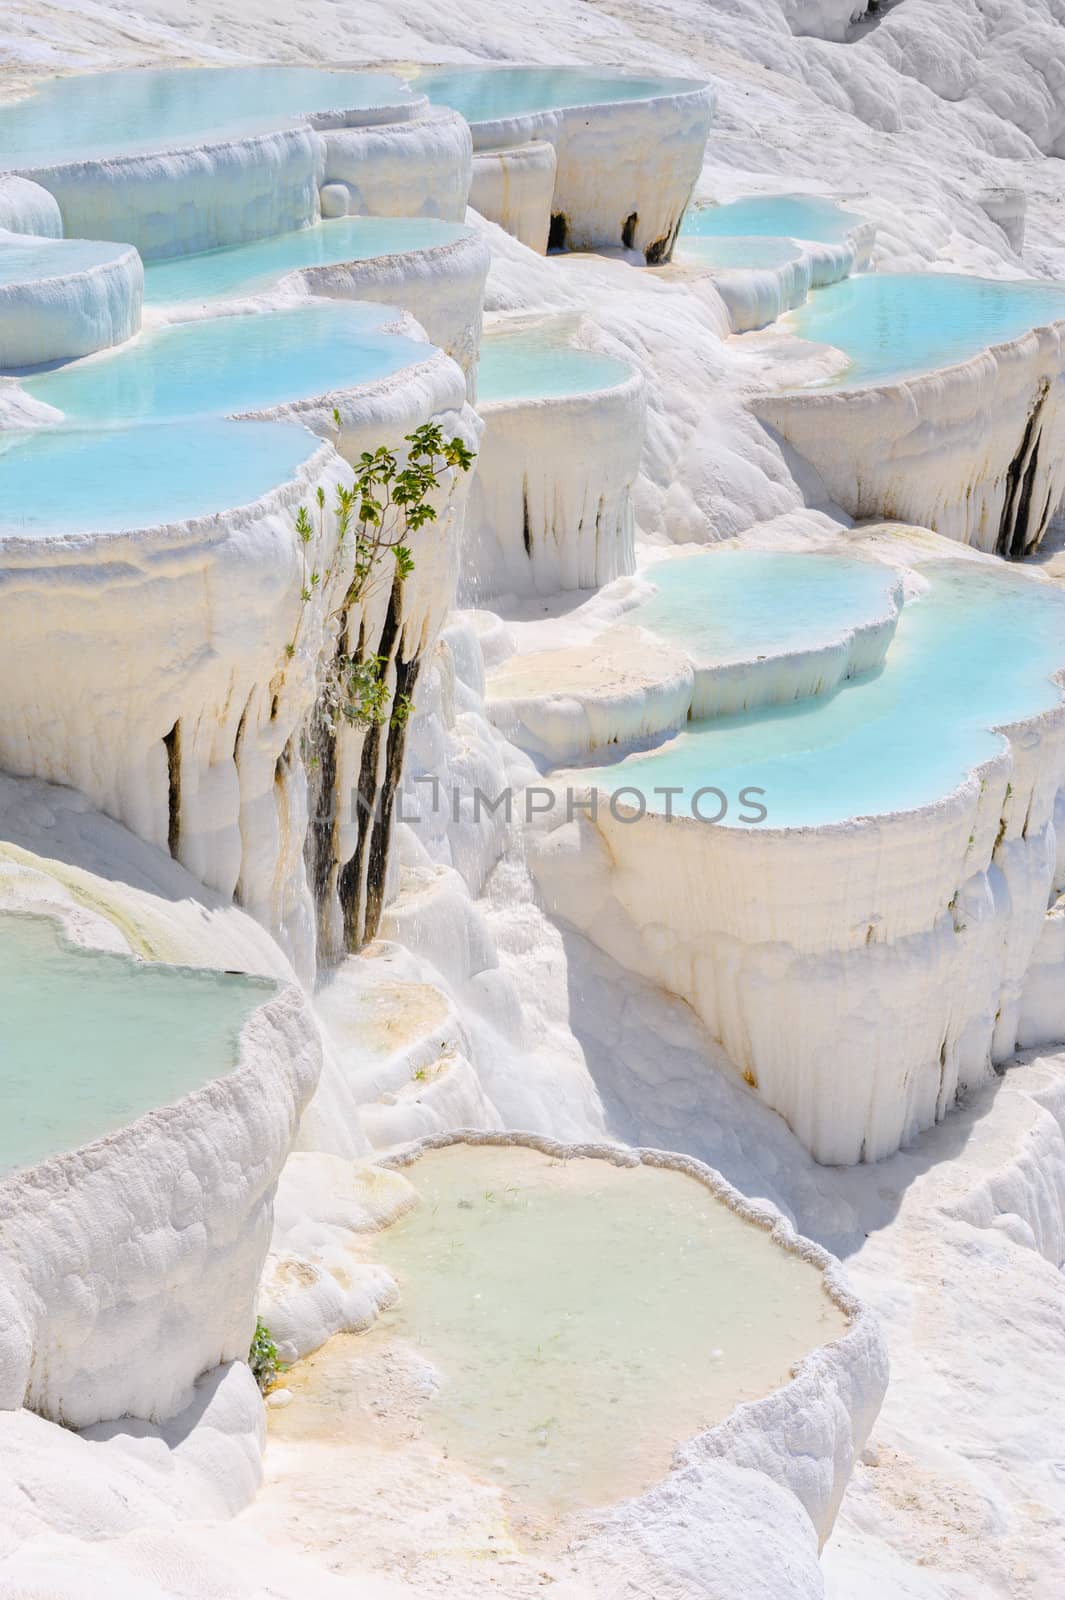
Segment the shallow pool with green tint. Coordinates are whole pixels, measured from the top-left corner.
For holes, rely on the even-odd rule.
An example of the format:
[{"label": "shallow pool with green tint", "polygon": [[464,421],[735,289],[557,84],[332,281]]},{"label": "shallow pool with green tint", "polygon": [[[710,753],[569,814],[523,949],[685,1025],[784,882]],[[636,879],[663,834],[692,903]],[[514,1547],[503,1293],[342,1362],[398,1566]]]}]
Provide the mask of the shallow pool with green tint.
[{"label": "shallow pool with green tint", "polygon": [[635,75],[609,69],[559,66],[490,68],[452,67],[425,69],[412,76],[411,87],[435,103],[457,110],[468,122],[492,121],[544,110],[642,100],[689,91],[703,87],[700,81],[678,78]]},{"label": "shallow pool with green tint", "polygon": [[888,615],[899,599],[899,574],[881,563],[826,554],[729,549],[657,562],[643,573],[656,592],[625,615],[625,622],[644,627],[687,649],[699,664],[710,665],[816,649],[850,629]]},{"label": "shallow pool with green tint", "polygon": [[263,292],[290,271],[428,249],[453,243],[470,232],[463,225],[434,219],[406,218],[346,217],[321,221],[317,226],[237,246],[150,263],[145,268],[145,303],[162,306]]},{"label": "shallow pool with green tint", "polygon": [[781,194],[748,197],[721,205],[703,205],[690,207],[685,215],[680,232],[680,243],[697,238],[732,236],[789,238],[830,243],[844,241],[852,229],[865,221],[859,214],[844,210],[835,201],[812,195]]},{"label": "shallow pool with green tint", "polygon": [[838,347],[850,360],[842,376],[831,381],[831,387],[857,387],[944,368],[966,360],[993,345],[1018,338],[1030,330],[1065,318],[1065,285],[1037,280],[996,280],[942,273],[889,274],[871,273],[812,292],[804,306],[789,314],[784,324],[802,339]]},{"label": "shallow pool with green tint", "polygon": [[557,1513],[615,1501],[644,1490],[667,1473],[675,1446],[724,1418],[739,1402],[760,1397],[788,1381],[793,1367],[811,1350],[844,1334],[848,1320],[826,1293],[818,1269],[775,1244],[765,1230],[744,1220],[692,1176],[651,1167],[620,1167],[590,1157],[561,1161],[521,1147],[455,1145],[426,1153],[403,1171],[421,1196],[420,1205],[375,1237],[374,1254],[400,1285],[399,1302],[364,1339],[335,1341],[285,1379],[297,1396],[279,1424],[284,1437],[341,1435],[356,1422],[359,1385],[346,1377],[346,1363],[371,1348],[410,1349],[433,1366],[440,1382],[423,1404],[426,1432],[455,1464],[502,1488],[527,1505]]},{"label": "shallow pool with green tint", "polygon": [[568,333],[549,322],[528,324],[515,329],[499,328],[486,331],[481,344],[477,381],[478,401],[486,402],[565,397],[616,388],[631,377],[631,369],[624,362],[597,352],[578,348],[568,342]]},{"label": "shallow pool with green tint", "polygon": [[[1052,585],[975,563],[947,561],[921,566],[929,591],[905,604],[883,669],[852,680],[831,694],[690,725],[683,733],[657,749],[578,773],[608,792],[633,785],[645,796],[648,810],[665,809],[654,789],[677,785],[683,792],[671,802],[677,815],[690,810],[691,797],[702,786],[717,786],[731,801],[726,826],[736,821],[738,792],[748,785],[763,788],[768,827],[822,824],[923,806],[952,792],[975,766],[1001,751],[1003,740],[992,728],[1048,710],[1061,700],[1051,675],[1065,665],[1065,592]],[[697,809],[712,817],[719,804],[710,796]]]},{"label": "shallow pool with green tint", "polygon": [[269,491],[291,480],[322,442],[297,423],[238,422],[214,418],[164,424],[105,428],[48,428],[22,432],[0,432],[0,538],[44,538],[93,533],[105,534],[178,522],[254,503]]},{"label": "shallow pool with green tint", "polygon": [[206,318],[167,325],[111,351],[24,379],[25,390],[79,422],[107,423],[135,420],[168,420],[255,411],[339,391],[382,378],[425,359],[432,351],[426,344],[386,330],[397,314],[389,307],[343,302],[319,302],[289,310]]},{"label": "shallow pool with green tint", "polygon": [[207,971],[141,963],[123,956],[69,946],[52,919],[0,912],[0,1016],[3,1020],[3,1047],[0,1051],[0,1096],[5,1110],[0,1122],[0,1174],[28,1165],[116,1131],[148,1111],[173,1102],[237,1066],[239,1034],[250,1013],[277,992],[274,982]]},{"label": "shallow pool with green tint", "polygon": [[298,66],[255,65],[246,67],[164,68],[107,71],[47,79],[25,98],[0,104],[0,170],[43,166],[184,147],[279,127],[305,114],[397,105],[411,96],[403,81],[382,72],[337,71]]}]

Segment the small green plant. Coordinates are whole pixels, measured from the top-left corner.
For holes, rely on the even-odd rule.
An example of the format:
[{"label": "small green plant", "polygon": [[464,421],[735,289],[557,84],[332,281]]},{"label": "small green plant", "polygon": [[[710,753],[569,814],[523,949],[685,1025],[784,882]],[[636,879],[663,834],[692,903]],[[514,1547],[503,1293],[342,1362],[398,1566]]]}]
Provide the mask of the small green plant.
[{"label": "small green plant", "polygon": [[248,1359],[248,1364],[261,1392],[267,1393],[282,1370],[277,1346],[262,1318],[257,1318],[255,1331],[251,1344]]},{"label": "small green plant", "polygon": [[[301,603],[305,608],[319,588],[329,589],[339,560],[354,540],[353,577],[331,619],[342,618],[342,637],[349,612],[367,599],[378,579],[388,571],[402,584],[415,569],[407,538],[439,515],[429,496],[448,473],[469,472],[475,456],[458,436],[447,441],[439,424],[425,424],[404,438],[408,449],[403,463],[385,446],[361,454],[352,487],[337,486],[334,513],[336,535],[332,556],[324,572],[309,568],[307,551],[315,535],[315,522],[305,505],[298,508],[294,525],[302,556]],[[334,728],[339,718],[354,727],[405,726],[412,709],[409,695],[399,694],[390,705],[387,658],[360,653],[337,653],[323,695],[325,719]],[[325,545],[325,492],[320,485],[316,492],[318,549]],[[300,622],[285,651],[290,659],[295,655],[300,629]],[[333,420],[338,433],[341,427],[341,416],[334,407]]]}]

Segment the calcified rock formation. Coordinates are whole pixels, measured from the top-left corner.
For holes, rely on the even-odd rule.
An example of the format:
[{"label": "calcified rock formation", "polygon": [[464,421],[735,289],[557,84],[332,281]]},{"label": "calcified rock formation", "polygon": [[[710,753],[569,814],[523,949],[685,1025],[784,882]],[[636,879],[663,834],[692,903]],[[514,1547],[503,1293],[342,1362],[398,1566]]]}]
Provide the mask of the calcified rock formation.
[{"label": "calcified rock formation", "polygon": [[533,250],[545,253],[550,235],[557,167],[555,146],[548,139],[522,143],[498,150],[479,149],[474,157],[469,203],[476,210]]},{"label": "calcified rock formation", "polygon": [[[901,497],[911,448],[921,516],[1018,555],[1056,507],[1057,371],[1008,362],[962,394],[940,373],[851,426],[824,407],[798,449],[751,413],[769,393],[833,375],[776,333],[731,341],[850,266],[849,249],[803,247],[770,264],[632,266],[666,254],[692,182],[704,200],[797,189],[839,197],[878,225],[875,268],[1061,276],[1065,260],[1043,152],[1060,144],[1058,0],[904,0],[895,6],[744,0],[602,8],[473,0],[461,37],[418,3],[340,7],[318,0],[276,19],[231,0],[135,19],[105,3],[62,13],[64,59],[147,58],[189,48],[334,59],[458,55],[614,62],[713,82],[723,113],[704,160],[693,130],[703,105],[548,108],[481,135],[412,96],[264,131],[203,129],[169,150],[14,165],[52,175],[72,220],[85,166],[85,227],[158,254],[358,210],[461,217],[470,175],[489,251],[488,318],[561,313],[599,325],[590,343],[626,360],[644,389],[645,429],[628,409],[615,434],[551,430],[542,396],[534,430],[557,453],[545,483],[538,573],[507,611],[449,618],[462,504],[417,547],[408,587],[383,584],[345,631],[386,657],[388,704],[414,687],[415,715],[333,740],[315,711],[342,620],[324,597],[302,614],[293,510],[351,474],[343,458],[435,415],[473,442],[478,253],[466,244],[437,277],[423,254],[304,274],[277,294],[373,295],[416,316],[460,364],[433,357],[416,405],[406,380],[318,396],[298,413],[329,437],[335,399],[345,430],[243,506],[111,534],[4,541],[5,698],[15,723],[0,762],[83,785],[94,799],[20,780],[15,838],[143,956],[291,975],[354,944],[320,1006],[332,1038],[285,1173],[262,1301],[295,1351],[370,1320],[392,1287],[359,1271],[360,1234],[389,1208],[361,1204],[360,1152],[464,1125],[690,1151],[836,1252],[883,1321],[897,1373],[864,1459],[851,1459],[877,1397],[861,1375],[821,1367],[796,1408],[738,1413],[724,1455],[693,1451],[657,1490],[581,1526],[580,1559],[517,1533],[499,1562],[500,1494],[404,1444],[369,1474],[337,1472],[333,1449],[272,1452],[257,1506],[264,1411],[241,1362],[194,1374],[246,1342],[275,1173],[315,1066],[263,1052],[261,1099],[233,1116],[167,1111],[182,1137],[163,1155],[132,1126],[115,1137],[123,1207],[84,1151],[106,1264],[71,1311],[70,1280],[85,1270],[41,1224],[41,1282],[12,1272],[11,1347],[20,1385],[31,1344],[55,1364],[59,1405],[183,1409],[158,1425],[127,1418],[79,1436],[23,1409],[0,1412],[0,1561],[20,1589],[144,1597],[181,1588],[303,1600],[378,1583],[514,1599],[549,1576],[575,1600],[610,1600],[626,1586],[687,1600],[986,1592],[1055,1580],[1061,1519],[1052,1424],[1060,1366],[1063,1157],[1061,1063],[1025,1063],[999,1083],[988,1064],[1060,1033],[1060,734],[1056,708],[1008,727],[998,756],[934,807],[712,841],[693,829],[578,827],[527,842],[519,797],[541,767],[588,757],[606,742],[684,736],[690,711],[796,710],[786,689],[850,693],[848,674],[892,664],[892,619],[728,672],[627,622],[619,589],[583,634],[584,596],[558,586],[643,569],[650,541],[762,540],[769,549],[848,546],[851,481],[888,459],[876,492]],[[509,464],[532,459],[522,437],[495,456],[500,566],[534,577]],[[39,185],[0,178],[0,227],[58,239],[60,207]],[[177,1274],[188,1350],[169,1358],[150,1235],[128,1233],[139,1216],[158,1222],[159,1266]],[[589,489],[617,507],[613,544],[591,556],[569,510]],[[8,41],[31,16],[34,73],[53,42],[48,0],[13,0]],[[60,420],[6,380],[0,388],[4,431]],[[819,1169],[767,1099],[829,1160],[915,1145],[872,1168]],[[609,254],[542,260],[548,203],[557,245],[600,244]],[[49,1189],[49,1214],[80,1231],[85,1210]],[[474,808],[474,788],[515,796],[513,816]],[[1000,188],[1028,193],[1024,261],[1014,202],[987,201]],[[222,1195],[255,1249],[217,1232]],[[925,530],[908,531],[904,565],[940,548]],[[74,1369],[79,1339],[104,1380],[97,1394]],[[852,1484],[819,1564],[817,1550],[849,1473]],[[26,1389],[53,1406],[46,1376],[32,1367]],[[140,840],[94,809],[105,804],[144,834]],[[234,888],[281,943],[231,904]],[[127,1294],[114,1246],[140,1275]],[[994,426],[993,375],[1010,416]],[[489,398],[484,482],[493,485]]]},{"label": "calcified rock formation", "polygon": [[8,369],[77,357],[124,342],[139,331],[144,270],[137,252],[130,247],[71,240],[44,239],[0,230],[3,270],[0,279],[0,365]]},{"label": "calcified rock formation", "polygon": [[957,366],[864,389],[802,392],[758,398],[755,409],[815,466],[833,497],[855,518],[890,517],[925,525],[948,537],[1015,560],[1037,548],[1065,490],[1065,408],[1060,397],[1065,360],[1065,324],[1056,323],[989,350]]}]

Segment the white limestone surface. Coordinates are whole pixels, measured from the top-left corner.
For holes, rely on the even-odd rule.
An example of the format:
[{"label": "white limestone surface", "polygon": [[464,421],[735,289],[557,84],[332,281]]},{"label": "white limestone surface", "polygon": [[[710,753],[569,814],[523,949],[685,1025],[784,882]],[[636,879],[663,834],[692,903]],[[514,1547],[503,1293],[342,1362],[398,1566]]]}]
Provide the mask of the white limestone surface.
[{"label": "white limestone surface", "polygon": [[23,178],[4,173],[0,178],[0,230],[34,235],[40,237],[58,238],[62,236],[62,220],[57,203],[47,190]]},{"label": "white limestone surface", "polygon": [[752,408],[814,466],[835,500],[854,518],[888,518],[920,525],[981,550],[1017,558],[1036,549],[1065,491],[1065,323],[1057,322],[989,349],[967,361],[943,369],[867,387],[808,389],[756,395]]},{"label": "white limestone surface", "polygon": [[[815,1159],[835,1165],[882,1158],[942,1117],[961,1091],[981,1083],[1018,1048],[1023,985],[1041,930],[1055,863],[1053,818],[1057,793],[1065,782],[1065,706],[1001,730],[1008,747],[942,800],[917,810],[806,828],[717,828],[649,812],[635,821],[622,806],[600,806],[594,819],[556,805],[532,859],[547,905],[621,962],[688,1001],[743,1076],[786,1121]],[[754,884],[773,884],[773,895],[751,892]]]},{"label": "white limestone surface", "polygon": [[457,113],[442,107],[431,107],[418,115],[399,121],[324,131],[323,206],[329,215],[425,216],[455,221],[464,219],[472,174],[473,142],[468,125]]},{"label": "white limestone surface", "polygon": [[0,230],[0,367],[7,370],[80,357],[125,341],[139,331],[143,290],[143,267],[138,253],[131,246],[40,237]]},{"label": "white limestone surface", "polygon": [[[269,1241],[273,1190],[299,1118],[320,1074],[321,1048],[301,992],[289,985],[252,1012],[241,1031],[238,1063],[230,1073],[98,1140],[0,1179],[0,1304],[0,1409],[26,1407],[71,1427],[127,1416],[163,1421],[191,1404],[196,1379],[221,1363],[246,1358],[254,1325],[255,1289]],[[129,950],[117,924],[89,907],[43,868],[6,857],[0,881],[4,907],[47,913],[80,945]]]},{"label": "white limestone surface", "polygon": [[324,159],[323,139],[306,124],[247,137],[206,143],[194,148],[27,169],[24,175],[53,195],[61,210],[64,233],[70,237],[108,237],[132,243],[147,261],[249,241],[309,225],[320,214],[319,195]]},{"label": "white limestone surface", "polygon": [[[300,735],[317,699],[321,652],[335,648],[336,610],[350,580],[353,547],[333,561],[335,485],[350,482],[350,472],[332,446],[314,448],[294,479],[253,504],[171,525],[111,534],[4,540],[0,611],[9,648],[3,656],[4,714],[0,721],[0,763],[9,772],[70,784],[140,837],[173,853],[206,886],[233,895],[275,936],[304,977],[314,974],[317,916],[303,859],[308,799]],[[400,448],[405,435],[432,417],[476,443],[476,420],[466,407],[463,372],[442,353],[425,344],[425,359],[379,382],[256,415],[302,421],[332,436],[334,405],[342,418],[336,449],[352,458],[383,443]],[[403,589],[403,634],[410,653],[430,639],[454,589],[460,501],[446,517],[415,541],[416,571]],[[331,576],[302,602],[303,561],[293,527],[298,506],[312,505],[320,488],[326,505],[305,558]],[[366,611],[367,639],[378,637],[389,598],[387,585]],[[341,778],[346,798],[359,770],[359,742],[355,739]],[[356,821],[346,808],[340,829],[347,860],[355,848]]]},{"label": "white limestone surface", "polygon": [[[742,333],[762,328],[804,303],[810,290],[841,281],[859,267],[859,254],[853,243],[752,240],[754,265],[707,263],[700,239],[680,240],[674,250],[670,272],[706,273],[711,278],[727,308],[733,333]],[[744,243],[741,239],[721,240],[741,255]],[[766,245],[775,245],[779,248],[766,251]]]},{"label": "white limestone surface", "polygon": [[977,198],[987,216],[1001,227],[1012,249],[1019,254],[1023,251],[1027,208],[1027,195],[1021,187],[1002,186],[982,190]]},{"label": "white limestone surface", "polygon": [[[300,608],[301,562],[292,524],[297,509],[322,485],[328,506],[347,472],[333,450],[323,444],[293,480],[253,505],[183,523],[116,534],[22,541],[5,537],[0,603],[5,639],[0,764],[8,772],[77,787],[100,810],[165,852],[170,846],[198,880],[228,896],[235,893],[305,972],[313,964],[314,918],[301,857],[305,817],[302,771],[292,746],[316,693],[315,670],[331,599],[322,595]],[[180,728],[176,784],[164,739],[176,727]],[[285,651],[300,622],[300,647],[291,661]]]},{"label": "white limestone surface", "polygon": [[480,344],[485,286],[491,257],[484,240],[471,231],[451,242],[415,250],[387,254],[367,260],[302,269],[298,275],[312,294],[330,298],[364,300],[392,305],[414,315],[430,341],[457,362],[472,383]]},{"label": "white limestone surface", "polygon": [[645,425],[645,386],[638,371],[589,392],[562,392],[478,401],[478,411],[484,423],[475,477],[471,487],[461,581],[466,596],[547,594],[598,586],[634,570],[634,519],[631,492],[637,475]]},{"label": "white limestone surface", "polygon": [[1017,1043],[1019,1048],[1044,1047],[1051,1043],[1065,1040],[1065,986],[1062,982],[1062,971],[1065,966],[1065,897],[1059,896],[1047,911],[1028,970],[1025,975],[1017,1025]]},{"label": "white limestone surface", "polygon": [[546,252],[550,230],[557,170],[557,158],[554,145],[545,138],[499,149],[478,149],[474,155],[469,201],[472,208],[527,246],[541,254]]},{"label": "white limestone surface", "polygon": [[574,250],[621,246],[641,252],[651,265],[668,259],[699,172],[714,110],[714,95],[710,87],[693,82],[690,87],[640,100],[608,101],[473,123],[474,148],[478,151],[496,150],[538,139],[554,144],[557,162],[552,211],[552,244]]}]

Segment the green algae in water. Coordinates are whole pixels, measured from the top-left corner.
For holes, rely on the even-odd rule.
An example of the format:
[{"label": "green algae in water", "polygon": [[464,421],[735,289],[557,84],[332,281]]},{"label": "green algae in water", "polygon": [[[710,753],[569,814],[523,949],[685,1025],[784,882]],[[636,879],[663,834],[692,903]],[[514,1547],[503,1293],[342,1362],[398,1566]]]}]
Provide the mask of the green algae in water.
[{"label": "green algae in water", "polygon": [[235,1068],[240,1031],[251,1012],[277,992],[273,981],[202,970],[138,963],[123,955],[72,946],[50,918],[0,912],[0,1015],[4,1023],[0,1056],[0,1094],[6,1113],[0,1124],[0,1175],[78,1146],[123,1127],[150,1110],[172,1102]]},{"label": "green algae in water", "polygon": [[[739,1402],[758,1398],[789,1380],[792,1368],[812,1349],[843,1335],[848,1320],[826,1293],[818,1269],[774,1243],[767,1231],[742,1219],[697,1180],[679,1172],[585,1158],[560,1161],[521,1147],[455,1145],[427,1153],[404,1171],[424,1202],[377,1237],[375,1256],[398,1280],[400,1300],[365,1341],[402,1341],[433,1365],[441,1381],[423,1416],[428,1435],[464,1467],[534,1506],[557,1511],[615,1501],[648,1488],[668,1471],[675,1445],[726,1417]],[[334,1341],[338,1361],[351,1342]]]}]

